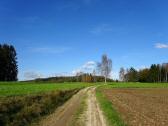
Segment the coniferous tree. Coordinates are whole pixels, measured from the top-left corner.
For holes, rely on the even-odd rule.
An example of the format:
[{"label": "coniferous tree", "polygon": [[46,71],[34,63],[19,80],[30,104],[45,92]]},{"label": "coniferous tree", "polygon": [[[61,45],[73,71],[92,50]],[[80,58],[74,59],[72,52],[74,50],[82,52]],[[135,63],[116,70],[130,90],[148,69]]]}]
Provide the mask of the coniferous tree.
[{"label": "coniferous tree", "polygon": [[0,43],[0,81],[15,81],[17,80],[18,68],[17,63],[17,59],[16,54],[17,56],[15,49],[12,45],[6,45],[8,44],[1,45]]},{"label": "coniferous tree", "polygon": [[[126,69],[125,73],[124,74],[124,80],[130,82],[138,82],[136,81],[141,82],[168,82],[168,63],[164,63],[162,64],[153,64],[149,67],[151,68],[146,68],[138,70],[134,69],[133,67],[129,69]],[[120,75],[121,71],[121,69],[119,73]]]}]

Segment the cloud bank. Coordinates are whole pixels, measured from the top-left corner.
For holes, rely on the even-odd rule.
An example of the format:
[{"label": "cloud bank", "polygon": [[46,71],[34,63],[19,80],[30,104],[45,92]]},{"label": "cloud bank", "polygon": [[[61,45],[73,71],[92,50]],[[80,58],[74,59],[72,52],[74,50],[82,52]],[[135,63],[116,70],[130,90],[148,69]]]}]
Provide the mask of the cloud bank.
[{"label": "cloud bank", "polygon": [[94,70],[96,66],[96,62],[94,61],[89,61],[85,63],[85,64],[78,68],[72,71],[72,74],[75,75],[80,72],[86,72],[90,73],[94,71],[92,70]]},{"label": "cloud bank", "polygon": [[155,46],[155,48],[161,49],[166,48],[168,48],[168,44],[158,43],[156,43]]}]

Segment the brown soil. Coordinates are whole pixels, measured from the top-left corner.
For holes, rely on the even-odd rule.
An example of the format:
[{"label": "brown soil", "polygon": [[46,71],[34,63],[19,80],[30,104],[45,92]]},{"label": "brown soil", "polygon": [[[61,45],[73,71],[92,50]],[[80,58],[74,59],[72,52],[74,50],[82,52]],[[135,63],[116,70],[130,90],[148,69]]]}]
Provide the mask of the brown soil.
[{"label": "brown soil", "polygon": [[110,101],[112,101],[113,104],[115,109],[119,112],[124,121],[130,126],[168,126],[168,89],[107,89],[103,90],[104,93]]}]

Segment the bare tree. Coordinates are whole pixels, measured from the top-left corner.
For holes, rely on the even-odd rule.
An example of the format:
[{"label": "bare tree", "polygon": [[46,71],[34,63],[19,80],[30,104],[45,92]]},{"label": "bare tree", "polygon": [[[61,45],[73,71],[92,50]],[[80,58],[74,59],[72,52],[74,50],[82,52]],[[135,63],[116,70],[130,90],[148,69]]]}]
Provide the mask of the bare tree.
[{"label": "bare tree", "polygon": [[96,70],[94,69],[92,74],[93,76],[93,81],[96,82]]},{"label": "bare tree", "polygon": [[102,59],[101,63],[98,63],[97,65],[98,69],[102,76],[104,76],[105,80],[105,84],[107,82],[107,78],[109,77],[112,70],[112,61],[110,58],[109,60],[107,56],[105,53],[102,57]]},{"label": "bare tree", "polygon": [[119,73],[119,77],[120,81],[124,81],[125,79],[124,80],[125,76],[124,78],[125,74],[125,71],[123,67],[121,67]]}]

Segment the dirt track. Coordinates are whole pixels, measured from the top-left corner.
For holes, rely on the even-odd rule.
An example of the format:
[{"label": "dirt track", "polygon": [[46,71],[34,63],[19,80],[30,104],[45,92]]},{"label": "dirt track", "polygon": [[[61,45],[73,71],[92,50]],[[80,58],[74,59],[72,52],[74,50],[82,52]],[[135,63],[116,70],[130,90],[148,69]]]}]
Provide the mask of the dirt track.
[{"label": "dirt track", "polygon": [[108,89],[104,90],[104,94],[108,97],[109,100],[111,100],[114,106],[121,115],[121,116],[126,123],[130,126],[168,126],[168,89],[160,89],[156,88],[158,89]]},{"label": "dirt track", "polygon": [[88,90],[88,95],[87,104],[86,119],[86,126],[106,126],[105,120],[101,110],[100,109],[99,105],[96,99],[95,92],[95,88],[90,88],[92,89]]},{"label": "dirt track", "polygon": [[81,118],[79,119],[83,120],[84,124],[81,125],[86,126],[106,126],[105,123],[105,121],[102,113],[97,102],[95,94],[95,87],[88,87],[90,88],[86,88],[80,91],[69,100],[62,106],[58,108],[55,112],[47,117],[37,124],[35,125],[44,126],[71,126],[71,121],[73,120],[73,116],[80,106],[81,103],[84,97],[87,96],[86,103],[86,111],[84,111]]}]

